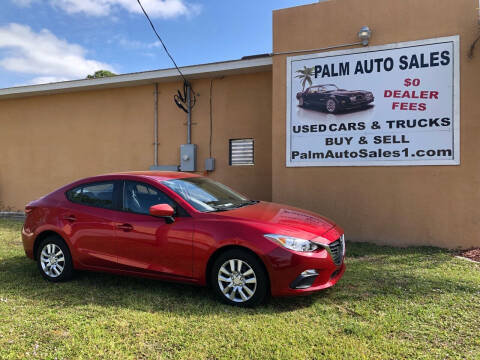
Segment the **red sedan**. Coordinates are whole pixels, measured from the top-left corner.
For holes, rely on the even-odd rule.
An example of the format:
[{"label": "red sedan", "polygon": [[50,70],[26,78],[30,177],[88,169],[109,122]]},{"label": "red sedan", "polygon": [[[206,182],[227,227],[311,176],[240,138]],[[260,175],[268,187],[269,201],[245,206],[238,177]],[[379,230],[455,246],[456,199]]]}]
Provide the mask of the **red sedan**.
[{"label": "red sedan", "polygon": [[37,261],[38,268],[45,279],[52,281],[64,281],[71,277],[74,269],[100,271],[211,286],[219,298],[232,305],[251,306],[259,304],[270,294],[274,296],[306,294],[333,286],[344,273],[345,244],[343,230],[334,223],[314,213],[288,206],[248,199],[225,186],[208,178],[188,173],[164,172],[129,172],[97,176],[77,181],[27,205],[25,209],[27,216],[22,232],[23,244],[27,256]]}]

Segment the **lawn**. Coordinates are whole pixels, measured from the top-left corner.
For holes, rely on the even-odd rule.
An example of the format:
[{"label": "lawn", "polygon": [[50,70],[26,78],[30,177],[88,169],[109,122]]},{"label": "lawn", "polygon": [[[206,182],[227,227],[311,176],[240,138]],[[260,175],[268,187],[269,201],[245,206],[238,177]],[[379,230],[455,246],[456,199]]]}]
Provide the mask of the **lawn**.
[{"label": "lawn", "polygon": [[25,257],[20,237],[21,222],[0,220],[0,359],[40,358],[45,359],[355,359],[442,359],[447,358],[480,359],[480,265],[455,258],[447,251],[434,248],[397,248],[349,243],[347,250],[347,271],[341,281],[333,288],[309,297],[272,299],[269,303],[255,309],[240,309],[218,303],[206,289],[157,281],[83,272],[67,283],[51,284],[42,279],[33,262]]}]

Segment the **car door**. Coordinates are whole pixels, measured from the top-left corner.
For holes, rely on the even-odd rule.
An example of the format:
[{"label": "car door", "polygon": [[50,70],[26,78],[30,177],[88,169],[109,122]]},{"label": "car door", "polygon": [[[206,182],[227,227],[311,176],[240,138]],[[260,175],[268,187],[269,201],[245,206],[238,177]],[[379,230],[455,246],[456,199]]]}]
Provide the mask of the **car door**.
[{"label": "car door", "polygon": [[307,88],[303,94],[304,102],[305,103],[309,104],[313,104],[312,89],[313,88]]},{"label": "car door", "polygon": [[316,87],[312,89],[312,104],[316,106],[322,106],[325,102],[325,98],[324,89],[321,87]]},{"label": "car door", "polygon": [[115,252],[116,244],[115,224],[117,213],[116,194],[120,189],[121,182],[115,181],[102,181],[99,182],[83,184],[67,191],[66,195],[68,200],[61,208],[60,216],[59,220],[63,222],[64,231],[68,233],[74,255],[74,260],[84,266],[92,268],[115,268],[118,266]]},{"label": "car door", "polygon": [[[125,180],[123,184],[122,201],[122,211],[119,215],[116,222],[117,254],[120,269],[151,275],[185,278],[192,278],[192,257],[194,224],[192,219],[186,211],[157,187],[143,182]],[[172,206],[176,211],[174,223],[169,223],[163,218],[154,217],[149,214],[149,208],[160,203],[166,203]]]}]

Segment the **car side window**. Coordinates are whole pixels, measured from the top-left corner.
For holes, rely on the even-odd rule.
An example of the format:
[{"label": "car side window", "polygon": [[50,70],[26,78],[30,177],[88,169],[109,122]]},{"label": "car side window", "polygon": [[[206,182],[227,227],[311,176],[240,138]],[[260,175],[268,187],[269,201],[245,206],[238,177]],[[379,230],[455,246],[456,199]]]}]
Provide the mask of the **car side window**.
[{"label": "car side window", "polygon": [[135,213],[148,215],[151,206],[159,204],[169,204],[172,208],[176,210],[178,216],[181,216],[183,213],[175,201],[161,191],[150,185],[145,183],[130,181],[125,181],[123,195],[123,210]]},{"label": "car side window", "polygon": [[70,190],[67,193],[67,198],[72,202],[84,205],[109,209],[114,209],[114,182],[98,182],[100,183],[89,184],[80,186]]}]

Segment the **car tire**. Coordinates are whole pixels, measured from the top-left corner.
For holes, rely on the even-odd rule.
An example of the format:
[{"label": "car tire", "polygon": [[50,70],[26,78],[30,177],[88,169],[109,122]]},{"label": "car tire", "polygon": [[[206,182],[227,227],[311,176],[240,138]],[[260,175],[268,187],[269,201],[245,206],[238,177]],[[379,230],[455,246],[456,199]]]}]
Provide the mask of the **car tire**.
[{"label": "car tire", "polygon": [[64,240],[57,236],[49,236],[41,241],[36,254],[37,266],[41,274],[46,280],[54,282],[60,282],[69,280],[73,274],[73,264],[71,255],[69,249]]},{"label": "car tire", "polygon": [[328,99],[325,106],[326,106],[326,108],[327,112],[332,113],[332,114],[337,112],[338,108],[338,104],[337,103],[334,99]]},{"label": "car tire", "polygon": [[225,252],[220,255],[213,264],[210,276],[210,283],[216,296],[225,303],[230,305],[242,307],[253,307],[258,305],[265,301],[269,292],[269,284],[267,275],[264,267],[257,257],[244,250],[238,249],[233,249]]}]

